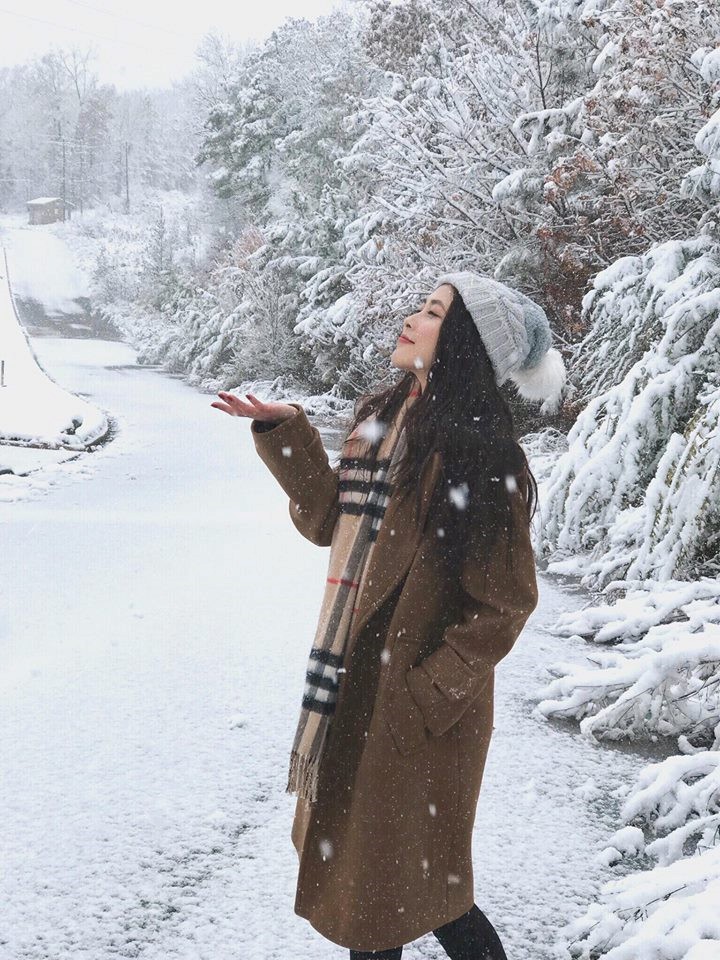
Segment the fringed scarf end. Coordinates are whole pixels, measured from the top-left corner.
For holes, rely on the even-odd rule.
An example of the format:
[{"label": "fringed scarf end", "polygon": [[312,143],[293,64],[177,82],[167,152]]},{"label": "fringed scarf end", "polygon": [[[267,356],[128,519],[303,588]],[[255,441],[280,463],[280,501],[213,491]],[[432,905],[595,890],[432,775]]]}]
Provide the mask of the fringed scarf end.
[{"label": "fringed scarf end", "polygon": [[295,793],[311,802],[317,802],[317,782],[319,766],[319,756],[301,754],[293,749],[291,756],[286,793]]}]

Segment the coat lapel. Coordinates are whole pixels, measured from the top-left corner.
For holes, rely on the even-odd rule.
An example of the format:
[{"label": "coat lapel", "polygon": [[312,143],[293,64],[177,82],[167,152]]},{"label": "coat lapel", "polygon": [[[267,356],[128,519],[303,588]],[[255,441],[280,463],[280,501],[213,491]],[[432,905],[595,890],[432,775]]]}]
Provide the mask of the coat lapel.
[{"label": "coat lapel", "polygon": [[357,614],[348,641],[345,653],[347,663],[356,640],[368,620],[390,594],[408,570],[420,542],[432,494],[439,475],[441,458],[439,452],[435,452],[426,464],[420,478],[421,493],[421,507],[418,524],[414,522],[416,490],[406,490],[392,495],[386,509],[368,567],[367,578],[363,593],[359,600]]}]

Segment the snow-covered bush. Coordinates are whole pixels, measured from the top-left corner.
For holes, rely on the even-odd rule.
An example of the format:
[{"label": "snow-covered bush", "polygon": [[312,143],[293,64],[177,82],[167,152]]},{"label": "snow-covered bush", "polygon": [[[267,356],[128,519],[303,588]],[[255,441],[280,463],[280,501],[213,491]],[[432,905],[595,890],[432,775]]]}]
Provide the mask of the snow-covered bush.
[{"label": "snow-covered bush", "polygon": [[[568,923],[563,930],[571,957],[613,960],[714,960],[720,955],[720,847],[720,751],[695,750],[685,741],[680,744],[689,753],[646,766],[628,790],[619,815],[626,825],[610,837],[608,846],[597,855],[602,862],[615,863],[634,857],[642,865],[655,861],[653,869],[642,869],[604,883],[598,900],[581,916]],[[716,725],[715,742],[720,742],[720,724]]]},{"label": "snow-covered bush", "polygon": [[570,663],[550,665],[555,679],[534,694],[540,716],[579,718],[581,733],[593,739],[676,737],[681,754],[643,767],[634,784],[624,785],[618,795],[625,797],[620,813],[623,824],[596,855],[603,864],[637,861],[638,870],[604,883],[595,902],[560,931],[569,956],[586,960],[706,960],[720,956],[720,925],[716,906],[720,892],[720,581],[708,577],[689,582],[653,580],[609,582],[603,592],[616,600],[561,615],[550,630],[562,636],[581,636],[596,645],[585,667]]},{"label": "snow-covered bush", "polygon": [[[587,655],[587,665],[572,663],[553,665],[554,680],[534,693],[541,715],[579,718],[581,733],[595,739],[646,738],[681,736],[711,745],[720,714],[720,580],[705,578],[695,582],[645,582],[640,585],[626,585],[626,593],[614,604],[596,605],[576,613],[562,615],[551,629],[560,635],[583,636],[598,646]],[[621,591],[623,584],[610,585],[615,592]]]},{"label": "snow-covered bush", "polygon": [[716,908],[720,898],[720,846],[702,855],[685,858],[669,866],[636,872],[608,881],[601,887],[599,900],[593,903],[584,914],[567,925],[562,931],[568,942],[569,956],[583,960],[716,960],[720,954],[720,914]]}]

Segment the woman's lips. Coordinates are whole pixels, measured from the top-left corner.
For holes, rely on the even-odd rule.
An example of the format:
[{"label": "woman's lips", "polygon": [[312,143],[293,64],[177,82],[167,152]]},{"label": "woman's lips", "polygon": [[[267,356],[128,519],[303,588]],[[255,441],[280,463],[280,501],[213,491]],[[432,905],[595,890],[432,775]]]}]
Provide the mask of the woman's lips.
[{"label": "woman's lips", "polygon": [[398,339],[399,339],[400,342],[414,343],[411,340],[403,335],[400,335]]}]

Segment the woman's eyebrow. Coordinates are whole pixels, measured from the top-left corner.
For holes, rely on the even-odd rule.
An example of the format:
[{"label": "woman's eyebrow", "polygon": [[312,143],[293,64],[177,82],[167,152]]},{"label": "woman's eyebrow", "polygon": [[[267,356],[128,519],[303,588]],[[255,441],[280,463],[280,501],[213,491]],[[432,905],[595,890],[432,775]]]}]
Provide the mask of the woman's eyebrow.
[{"label": "woman's eyebrow", "polygon": [[441,300],[436,299],[432,299],[431,301],[430,299],[430,305],[434,304],[438,304],[439,305],[445,309],[444,305]]}]

